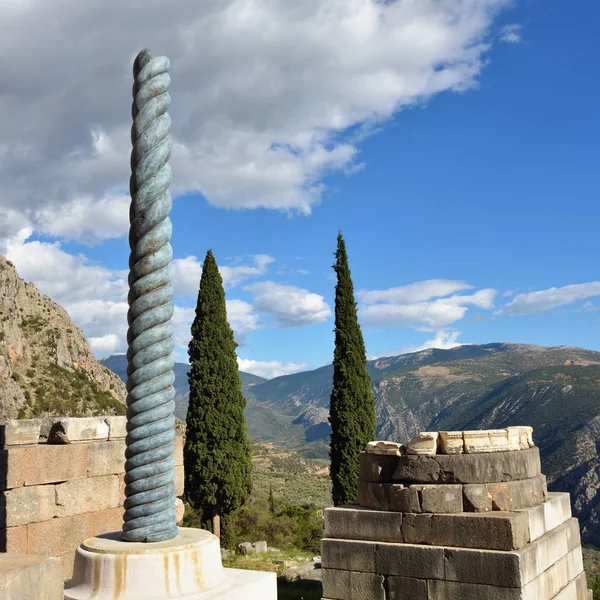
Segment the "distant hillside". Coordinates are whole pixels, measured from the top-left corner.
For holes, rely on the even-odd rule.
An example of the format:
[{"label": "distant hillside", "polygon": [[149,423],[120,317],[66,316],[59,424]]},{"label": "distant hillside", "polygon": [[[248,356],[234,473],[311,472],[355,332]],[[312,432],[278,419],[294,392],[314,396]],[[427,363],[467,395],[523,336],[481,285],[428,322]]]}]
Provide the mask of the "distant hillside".
[{"label": "distant hillside", "polygon": [[23,281],[18,275],[12,263],[0,255],[0,422],[10,419],[43,416],[89,416],[99,414],[125,414],[125,386],[115,374],[100,364],[92,352],[82,332],[71,320],[67,312],[45,295],[41,294],[33,284]]}]

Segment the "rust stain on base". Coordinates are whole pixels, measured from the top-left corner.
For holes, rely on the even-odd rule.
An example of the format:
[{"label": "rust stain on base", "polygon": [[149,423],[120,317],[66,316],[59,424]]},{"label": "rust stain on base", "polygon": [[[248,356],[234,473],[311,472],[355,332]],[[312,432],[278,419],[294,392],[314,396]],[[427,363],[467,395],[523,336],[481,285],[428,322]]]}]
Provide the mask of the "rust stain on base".
[{"label": "rust stain on base", "polygon": [[163,565],[165,581],[166,595],[167,599],[171,597],[170,590],[169,567],[169,557],[166,553],[163,557]]},{"label": "rust stain on base", "polygon": [[102,556],[94,556],[92,559],[92,589],[90,598],[92,600],[97,597],[100,589],[100,576],[101,572]]},{"label": "rust stain on base", "polygon": [[121,598],[125,590],[127,567],[127,555],[115,555],[114,560],[114,584],[113,599],[118,600]]}]

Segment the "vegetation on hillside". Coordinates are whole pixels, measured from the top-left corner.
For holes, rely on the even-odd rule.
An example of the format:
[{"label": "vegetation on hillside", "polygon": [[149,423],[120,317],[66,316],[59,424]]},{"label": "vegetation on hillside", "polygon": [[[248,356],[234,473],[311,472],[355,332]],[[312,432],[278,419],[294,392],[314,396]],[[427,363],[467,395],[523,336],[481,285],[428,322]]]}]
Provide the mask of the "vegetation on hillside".
[{"label": "vegetation on hillside", "polygon": [[360,454],[370,440],[375,440],[376,422],[375,406],[367,366],[365,345],[358,320],[353,286],[345,243],[340,232],[337,241],[336,262],[333,267],[337,276],[335,299],[335,344],[333,366],[333,387],[330,399],[329,421],[331,426],[330,454],[331,458],[332,497],[335,506],[350,503],[356,501]]},{"label": "vegetation on hillside", "polygon": [[223,282],[213,255],[209,249],[204,262],[195,316],[191,330],[192,338],[189,344],[190,369],[189,376],[189,402],[186,420],[186,438],[184,452],[186,498],[195,509],[202,512],[203,519],[212,519],[213,533],[220,536],[220,518],[241,507],[249,497],[252,488],[251,469],[251,455],[244,412],[246,401],[243,395],[235,350],[237,345],[227,319]]}]

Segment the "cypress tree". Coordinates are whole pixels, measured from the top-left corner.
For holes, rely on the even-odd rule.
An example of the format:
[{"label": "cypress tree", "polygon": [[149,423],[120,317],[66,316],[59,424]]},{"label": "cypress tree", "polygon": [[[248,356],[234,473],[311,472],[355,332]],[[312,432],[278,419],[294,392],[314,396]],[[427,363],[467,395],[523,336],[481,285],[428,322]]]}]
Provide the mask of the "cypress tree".
[{"label": "cypress tree", "polygon": [[209,250],[204,261],[194,321],[191,328],[192,338],[187,349],[190,358],[189,387],[189,402],[186,421],[186,438],[184,450],[185,484],[186,498],[192,507],[201,511],[205,520],[212,520],[214,534],[220,537],[220,518],[239,508],[249,497],[252,489],[251,468],[251,452],[244,412],[246,401],[243,395],[236,354],[237,345],[227,320],[225,297],[222,279],[212,252]]},{"label": "cypress tree", "polygon": [[333,367],[333,387],[330,400],[330,412],[329,419],[332,429],[330,446],[332,489],[333,505],[347,504],[356,501],[360,464],[360,452],[364,450],[367,443],[375,439],[376,427],[375,406],[367,366],[365,345],[358,320],[353,286],[345,243],[340,232],[337,239],[336,262],[333,267],[337,275],[335,302],[335,345]]}]

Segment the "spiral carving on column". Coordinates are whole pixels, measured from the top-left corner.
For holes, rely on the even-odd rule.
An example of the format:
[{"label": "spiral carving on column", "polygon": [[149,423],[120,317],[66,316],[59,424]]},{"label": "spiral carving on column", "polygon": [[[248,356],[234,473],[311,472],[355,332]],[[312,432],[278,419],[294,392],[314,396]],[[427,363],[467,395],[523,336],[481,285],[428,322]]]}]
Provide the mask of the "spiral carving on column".
[{"label": "spiral carving on column", "polygon": [[171,152],[169,104],[169,60],[165,57],[153,57],[146,48],[136,58],[134,66],[132,142],[130,192],[131,196],[129,241],[130,245],[128,313],[127,426],[125,509],[122,539],[127,541],[148,542],[169,540],[178,534],[175,512],[174,457],[175,420],[174,416],[173,331],[171,320],[173,313],[171,271],[172,250],[169,241],[173,230],[169,217],[172,201],[168,188],[171,181],[171,170],[168,162]]}]

